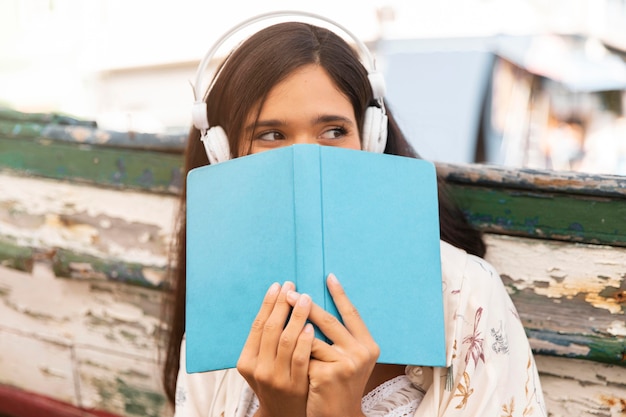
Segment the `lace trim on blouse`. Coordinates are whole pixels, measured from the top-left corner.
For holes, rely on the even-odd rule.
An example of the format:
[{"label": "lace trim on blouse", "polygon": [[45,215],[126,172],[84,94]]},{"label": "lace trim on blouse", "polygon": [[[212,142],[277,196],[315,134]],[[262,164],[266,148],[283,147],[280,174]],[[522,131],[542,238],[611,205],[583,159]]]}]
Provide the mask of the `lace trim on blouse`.
[{"label": "lace trim on blouse", "polygon": [[[414,415],[420,403],[424,396],[424,391],[414,385],[406,375],[400,375],[380,385],[365,396],[362,400],[361,404],[363,413],[368,417],[408,417]],[[249,386],[246,385],[241,400],[238,415],[246,417],[253,417],[259,407],[258,399]],[[242,414],[241,410],[247,410]]]},{"label": "lace trim on blouse", "polygon": [[406,417],[414,415],[421,401],[424,396],[424,392],[414,385],[406,375],[402,375],[383,383],[366,395],[362,400],[362,410],[365,415],[369,417]]}]

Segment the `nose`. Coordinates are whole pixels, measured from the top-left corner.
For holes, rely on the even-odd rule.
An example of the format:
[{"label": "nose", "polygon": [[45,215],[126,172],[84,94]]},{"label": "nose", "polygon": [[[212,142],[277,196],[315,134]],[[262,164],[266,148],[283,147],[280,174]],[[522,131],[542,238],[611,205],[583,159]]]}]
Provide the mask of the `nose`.
[{"label": "nose", "polygon": [[308,133],[301,133],[303,134],[298,134],[294,137],[293,142],[295,144],[317,144],[318,142],[316,137],[315,136]]}]

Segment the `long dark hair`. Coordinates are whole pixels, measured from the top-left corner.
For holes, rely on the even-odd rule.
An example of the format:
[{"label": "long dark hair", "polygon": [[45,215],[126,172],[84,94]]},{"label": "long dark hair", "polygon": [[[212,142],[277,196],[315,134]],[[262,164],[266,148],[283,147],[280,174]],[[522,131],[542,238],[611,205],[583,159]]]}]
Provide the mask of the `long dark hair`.
[{"label": "long dark hair", "polygon": [[[245,146],[252,141],[244,135],[243,127],[248,116],[263,103],[272,87],[284,79],[295,70],[305,65],[316,64],[324,68],[340,90],[352,103],[359,126],[363,126],[363,119],[366,108],[374,103],[366,70],[357,55],[343,39],[331,31],[304,23],[291,22],[274,25],[258,32],[243,43],[230,55],[222,66],[207,98],[207,113],[210,126],[220,125],[227,133],[231,150],[235,157],[247,154],[250,150]],[[172,255],[170,279],[171,294],[165,301],[165,321],[168,325],[163,375],[165,392],[170,402],[174,403],[175,389],[180,357],[180,345],[185,331],[186,231],[185,205],[187,192],[184,186],[181,196],[176,238]],[[481,233],[471,228],[458,208],[449,199],[441,182],[440,184],[440,227],[442,239],[471,253],[481,256],[486,252]],[[387,143],[385,153],[410,157],[419,157],[401,132],[392,114],[388,111],[389,122]],[[209,163],[200,140],[200,132],[195,128],[191,128],[185,151],[184,174],[192,169]]]}]

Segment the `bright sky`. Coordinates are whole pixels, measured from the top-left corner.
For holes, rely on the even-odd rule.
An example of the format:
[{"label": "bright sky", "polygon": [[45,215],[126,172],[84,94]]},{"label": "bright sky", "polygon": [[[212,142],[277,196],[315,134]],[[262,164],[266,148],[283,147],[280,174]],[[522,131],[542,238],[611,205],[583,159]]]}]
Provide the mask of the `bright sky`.
[{"label": "bright sky", "polygon": [[375,10],[386,7],[394,10],[395,21],[387,27],[386,35],[394,37],[445,36],[473,33],[490,33],[494,31],[528,31],[542,26],[542,20],[537,18],[537,10],[529,5],[529,1],[508,0],[504,1],[488,0],[461,1],[457,0],[361,0],[357,3],[333,0],[302,1],[268,0],[257,2],[242,0],[214,1],[192,0],[5,0],[0,6],[2,29],[0,29],[2,51],[11,61],[32,60],[38,53],[41,57],[81,51],[84,55],[80,62],[102,66],[131,65],[145,61],[181,59],[193,59],[219,35],[242,20],[260,13],[275,10],[304,10],[322,14],[347,26],[365,40],[377,37],[380,28]]},{"label": "bright sky", "polygon": [[[60,111],[71,111],[82,106],[79,98],[67,105],[67,97],[79,97],[84,88],[81,80],[101,70],[200,60],[212,43],[224,32],[243,20],[259,13],[285,9],[309,11],[322,14],[343,24],[365,41],[379,37],[398,38],[441,37],[490,34],[499,32],[524,33],[544,30],[547,25],[566,32],[582,21],[586,8],[571,6],[584,4],[587,0],[364,0],[355,1],[321,0],[268,0],[253,2],[245,0],[4,0],[0,4],[0,103],[22,108],[50,111],[61,102],[65,102]],[[379,9],[393,11],[393,21],[382,27],[377,16]]]}]

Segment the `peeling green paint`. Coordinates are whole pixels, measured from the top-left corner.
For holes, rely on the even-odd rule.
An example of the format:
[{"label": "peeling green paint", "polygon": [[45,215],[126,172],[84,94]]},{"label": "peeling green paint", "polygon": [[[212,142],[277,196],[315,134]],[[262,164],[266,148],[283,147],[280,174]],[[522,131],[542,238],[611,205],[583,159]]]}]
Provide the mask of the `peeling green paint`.
[{"label": "peeling green paint", "polygon": [[[120,378],[117,378],[113,381],[107,381],[95,379],[92,382],[97,389],[100,399],[97,409],[98,408],[117,413],[123,412],[125,416],[150,417],[160,417],[164,414],[163,410],[166,405],[165,397],[161,393],[157,393],[130,385]],[[121,409],[116,409],[111,406],[116,403],[121,405]]]},{"label": "peeling green paint", "polygon": [[121,336],[128,340],[132,342],[135,342],[137,339],[137,335],[124,330],[121,330],[120,333]]},{"label": "peeling green paint", "polygon": [[[154,288],[159,288],[161,285],[156,286],[144,276],[144,272],[146,265],[135,263],[129,263],[113,259],[105,259],[89,255],[74,252],[66,250],[59,249],[54,256],[53,261],[53,266],[56,276],[71,277],[75,274],[70,264],[79,263],[89,264],[91,276],[82,277],[87,279],[101,276],[108,280],[137,285]],[[151,266],[151,269],[165,273],[165,268],[161,267]]]},{"label": "peeling green paint", "polygon": [[521,192],[517,190],[500,189],[454,184],[450,184],[451,193],[471,223],[483,230],[496,233],[550,239],[626,246],[626,199],[614,198],[553,193]]},{"label": "peeling green paint", "polygon": [[50,178],[102,185],[159,192],[176,193],[182,189],[182,155],[144,150],[122,149],[48,141],[44,143],[36,139],[8,139],[0,136],[0,168],[18,171],[28,174]]},{"label": "peeling green paint", "polygon": [[[554,346],[554,349],[547,348],[535,349],[537,353],[547,355],[562,356],[599,362],[612,364],[626,367],[626,338],[611,337],[590,335],[581,335],[563,334],[557,331],[550,331],[540,328],[535,329],[531,326],[526,326],[526,332],[529,338],[545,341]],[[588,353],[583,355],[578,353],[573,349],[568,353],[562,352],[572,345],[588,347]],[[557,351],[557,347],[564,348]]]},{"label": "peeling green paint", "polygon": [[17,242],[4,236],[0,236],[0,264],[6,267],[23,271],[30,272],[32,269],[34,252],[32,248],[22,246]]}]

